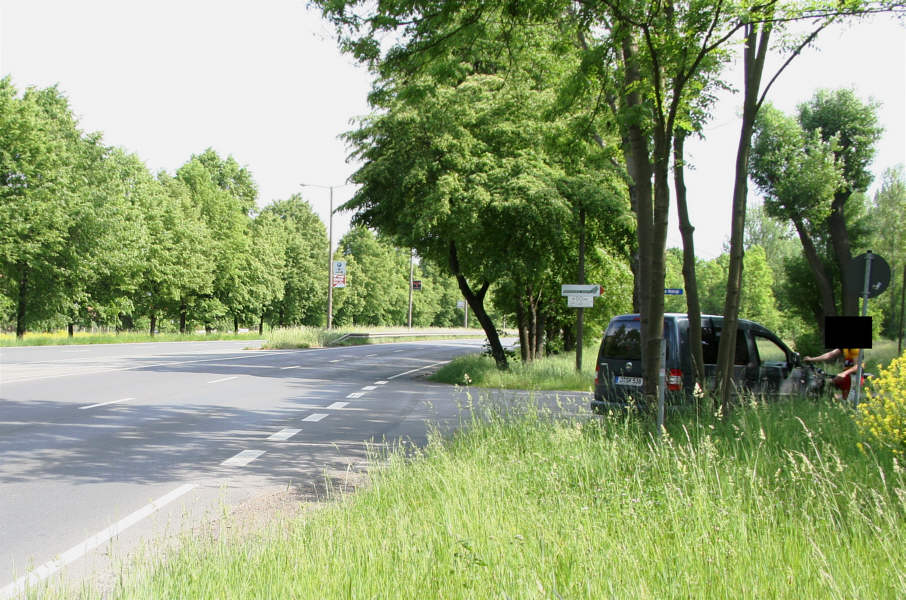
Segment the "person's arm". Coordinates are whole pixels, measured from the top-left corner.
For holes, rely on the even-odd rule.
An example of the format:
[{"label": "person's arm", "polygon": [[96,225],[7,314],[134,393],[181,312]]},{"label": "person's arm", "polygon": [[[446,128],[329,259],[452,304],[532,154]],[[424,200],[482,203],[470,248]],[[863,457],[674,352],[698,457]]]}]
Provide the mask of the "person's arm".
[{"label": "person's arm", "polygon": [[803,362],[823,362],[831,360],[839,356],[841,352],[840,349],[834,349],[823,354],[815,357],[809,357],[809,356],[802,358]]}]

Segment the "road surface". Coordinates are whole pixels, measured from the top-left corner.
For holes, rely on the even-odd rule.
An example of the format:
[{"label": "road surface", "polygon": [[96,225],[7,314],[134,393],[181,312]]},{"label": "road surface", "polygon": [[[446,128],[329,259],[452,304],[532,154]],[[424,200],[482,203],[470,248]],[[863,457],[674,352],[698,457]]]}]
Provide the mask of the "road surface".
[{"label": "road surface", "polygon": [[0,598],[17,596],[24,585],[63,575],[83,577],[106,567],[109,559],[167,531],[176,531],[262,492],[291,486],[311,490],[323,489],[325,476],[341,481],[348,469],[361,470],[368,462],[367,441],[389,444],[401,438],[420,443],[426,438],[426,423],[457,419],[459,408],[452,387],[427,383],[422,376],[459,354],[480,351],[481,340],[455,340],[304,350],[267,351],[246,349],[250,342],[200,342],[9,348],[0,351]]}]

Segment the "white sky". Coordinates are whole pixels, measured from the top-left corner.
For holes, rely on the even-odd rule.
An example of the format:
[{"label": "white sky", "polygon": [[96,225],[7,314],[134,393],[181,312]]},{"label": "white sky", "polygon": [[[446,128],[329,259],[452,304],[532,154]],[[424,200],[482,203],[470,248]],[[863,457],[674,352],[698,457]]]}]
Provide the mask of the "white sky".
[{"label": "white sky", "polygon": [[[0,0],[0,73],[11,76],[16,87],[60,85],[85,131],[102,131],[106,142],[136,153],[153,170],[174,171],[192,155],[210,147],[248,167],[260,187],[260,205],[301,191],[300,183],[341,186],[356,168],[346,162],[347,150],[337,136],[351,128],[350,119],[367,113],[368,73],[338,52],[331,28],[301,0],[157,0],[151,3],[134,0]],[[883,169],[906,161],[906,31],[883,18],[868,23],[826,32],[817,40],[820,51],[812,49],[795,61],[778,82],[769,99],[789,113],[817,89],[853,86],[863,98],[870,96],[882,102],[880,118],[886,129],[874,164],[878,180]],[[717,107],[705,141],[686,143],[695,170],[686,174],[692,220],[696,228],[696,250],[705,259],[718,255],[729,234],[729,215],[738,127],[738,96],[729,96]],[[328,190],[313,188],[303,192],[327,222]],[[348,229],[348,216],[340,215],[334,221],[334,243]],[[335,190],[337,206],[352,194],[352,186]],[[680,245],[674,216],[667,245]],[[741,88],[741,78],[730,76],[731,83]]]}]

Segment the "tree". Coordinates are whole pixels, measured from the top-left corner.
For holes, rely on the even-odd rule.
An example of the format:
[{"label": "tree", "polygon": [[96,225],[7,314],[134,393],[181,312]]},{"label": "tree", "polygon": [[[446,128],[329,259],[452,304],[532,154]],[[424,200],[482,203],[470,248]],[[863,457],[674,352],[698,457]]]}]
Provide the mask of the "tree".
[{"label": "tree", "polygon": [[904,283],[902,274],[906,260],[906,230],[903,226],[903,220],[906,213],[906,174],[902,164],[884,171],[882,186],[874,196],[869,217],[874,226],[871,247],[890,264],[892,275],[891,285],[883,301],[887,307],[882,330],[886,336],[893,338],[902,332],[903,323],[899,321],[900,305]]},{"label": "tree", "polygon": [[850,292],[860,287],[858,282],[847,281],[847,266],[852,258],[852,243],[845,212],[846,204],[854,192],[865,192],[873,179],[869,168],[875,152],[875,144],[881,136],[882,130],[878,123],[876,102],[862,102],[851,89],[820,90],[807,102],[799,105],[799,122],[804,130],[819,135],[827,143],[833,142],[834,155],[841,168],[842,178],[834,192],[826,225],[828,230],[836,262],[842,276],[842,309],[844,315],[856,315],[858,311],[858,295]]},{"label": "tree", "polygon": [[323,324],[326,307],[325,273],[328,242],[326,228],[309,203],[296,194],[285,200],[275,201],[263,209],[261,215],[273,215],[283,224],[284,232],[283,236],[284,264],[281,278],[283,282],[283,295],[267,307],[267,315],[271,322],[281,326],[294,325],[304,325],[315,326]]}]

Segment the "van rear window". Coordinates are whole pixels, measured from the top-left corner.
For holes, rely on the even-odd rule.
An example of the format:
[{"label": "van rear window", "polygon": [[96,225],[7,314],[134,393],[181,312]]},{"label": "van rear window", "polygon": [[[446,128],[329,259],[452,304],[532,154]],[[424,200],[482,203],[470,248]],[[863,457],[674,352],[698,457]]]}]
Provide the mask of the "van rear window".
[{"label": "van rear window", "polygon": [[640,321],[632,320],[621,320],[611,322],[605,333],[601,351],[603,357],[628,360],[639,360],[641,356],[641,344]]}]

